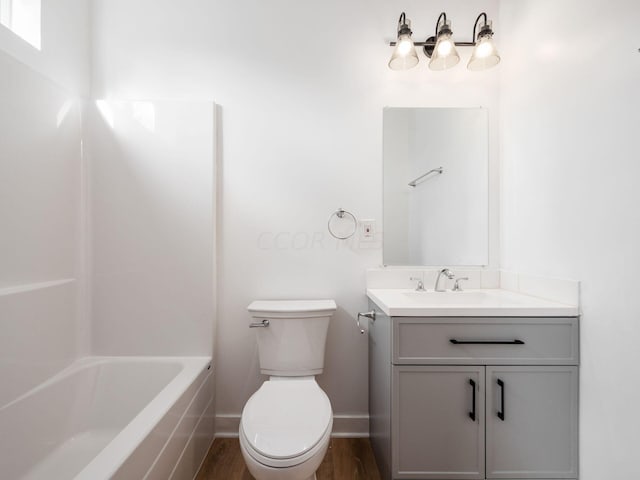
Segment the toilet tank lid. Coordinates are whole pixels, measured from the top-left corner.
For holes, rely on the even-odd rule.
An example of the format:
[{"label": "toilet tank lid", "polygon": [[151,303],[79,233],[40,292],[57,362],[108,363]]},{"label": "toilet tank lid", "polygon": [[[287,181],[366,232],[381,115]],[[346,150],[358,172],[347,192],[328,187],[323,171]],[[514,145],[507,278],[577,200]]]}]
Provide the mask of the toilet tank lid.
[{"label": "toilet tank lid", "polygon": [[313,313],[320,312],[333,313],[337,308],[335,300],[266,300],[254,301],[247,307],[248,311],[254,313],[258,312],[263,313]]}]

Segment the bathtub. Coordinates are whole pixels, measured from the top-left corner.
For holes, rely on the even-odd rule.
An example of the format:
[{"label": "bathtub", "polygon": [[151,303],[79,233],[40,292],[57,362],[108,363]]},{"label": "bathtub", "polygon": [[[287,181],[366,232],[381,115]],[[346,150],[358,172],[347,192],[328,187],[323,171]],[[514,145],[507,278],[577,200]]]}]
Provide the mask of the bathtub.
[{"label": "bathtub", "polygon": [[210,411],[213,395],[213,378],[210,358],[200,357],[89,357],[80,360],[24,395],[0,408],[0,477],[4,479],[42,480],[161,479],[184,480],[193,478],[213,438],[213,416]]}]

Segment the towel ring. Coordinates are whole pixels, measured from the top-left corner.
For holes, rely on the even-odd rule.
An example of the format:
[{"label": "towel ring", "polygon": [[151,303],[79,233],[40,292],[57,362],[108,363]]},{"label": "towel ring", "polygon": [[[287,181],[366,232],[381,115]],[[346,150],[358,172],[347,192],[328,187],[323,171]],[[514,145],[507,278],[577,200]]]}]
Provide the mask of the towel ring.
[{"label": "towel ring", "polygon": [[[356,217],[352,213],[341,208],[340,208],[332,214],[329,218],[327,225],[328,230],[331,235],[335,238],[339,240],[343,240],[347,239],[351,237],[356,233],[357,229],[357,221]],[[331,222],[334,216],[340,219],[345,218],[345,215],[351,218],[353,225],[353,229],[351,232],[344,236],[337,235],[331,228]]]}]

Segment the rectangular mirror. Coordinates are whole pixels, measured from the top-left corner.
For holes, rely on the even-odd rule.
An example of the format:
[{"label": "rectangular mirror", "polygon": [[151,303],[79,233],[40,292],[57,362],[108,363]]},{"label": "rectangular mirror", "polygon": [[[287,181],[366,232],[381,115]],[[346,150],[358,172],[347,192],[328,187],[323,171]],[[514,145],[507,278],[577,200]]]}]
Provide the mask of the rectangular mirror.
[{"label": "rectangular mirror", "polygon": [[383,116],[383,203],[383,260],[385,265],[428,266],[483,266],[488,264],[488,118],[486,108],[385,108]]}]

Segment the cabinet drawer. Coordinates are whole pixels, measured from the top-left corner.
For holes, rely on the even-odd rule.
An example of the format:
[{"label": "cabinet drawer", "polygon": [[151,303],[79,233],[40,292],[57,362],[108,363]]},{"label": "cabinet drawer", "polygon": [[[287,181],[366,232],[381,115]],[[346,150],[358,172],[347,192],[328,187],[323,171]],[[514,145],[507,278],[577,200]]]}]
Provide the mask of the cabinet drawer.
[{"label": "cabinet drawer", "polygon": [[561,318],[479,318],[431,317],[427,318],[411,317],[394,317],[393,322],[393,364],[445,364],[536,365],[579,365],[578,339],[578,319],[573,317]]}]

